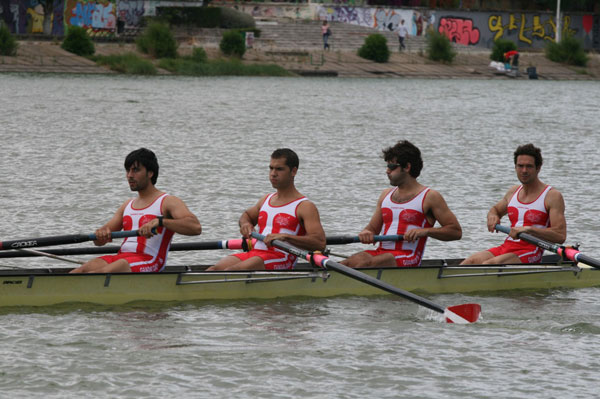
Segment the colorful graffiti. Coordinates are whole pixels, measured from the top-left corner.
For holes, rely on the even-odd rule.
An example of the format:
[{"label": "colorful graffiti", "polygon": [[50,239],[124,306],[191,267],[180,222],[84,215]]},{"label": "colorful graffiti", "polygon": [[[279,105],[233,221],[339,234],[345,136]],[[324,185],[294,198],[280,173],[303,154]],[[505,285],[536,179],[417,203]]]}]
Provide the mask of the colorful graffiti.
[{"label": "colorful graffiti", "polygon": [[140,26],[142,22],[142,18],[145,13],[144,0],[122,0],[118,2],[118,16],[125,22],[125,26],[130,27],[136,27]]},{"label": "colorful graffiti", "polygon": [[479,43],[480,35],[480,30],[474,26],[473,20],[469,18],[451,17],[444,17],[440,19],[438,31],[448,37],[452,41],[464,45],[474,45]]},{"label": "colorful graffiti", "polygon": [[[518,40],[531,45],[534,38],[551,41],[555,40],[556,32],[556,25],[555,21],[551,15],[534,15],[529,19],[523,14],[509,14],[508,20],[503,20],[502,15],[490,15],[488,21],[488,28],[494,35],[493,41],[503,37],[506,32],[518,30]],[[577,31],[570,28],[571,21],[571,17],[567,15],[564,17],[561,31],[563,35],[574,35]]]},{"label": "colorful graffiti", "polygon": [[109,0],[67,0],[65,7],[65,19],[68,25],[73,26],[79,26],[87,29],[95,34],[113,33],[116,27],[116,9],[114,3]]}]

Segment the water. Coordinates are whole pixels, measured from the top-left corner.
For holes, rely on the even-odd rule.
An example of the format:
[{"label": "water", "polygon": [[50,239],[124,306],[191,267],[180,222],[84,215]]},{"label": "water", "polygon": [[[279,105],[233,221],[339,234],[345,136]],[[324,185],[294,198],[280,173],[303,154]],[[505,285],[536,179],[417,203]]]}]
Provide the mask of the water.
[{"label": "water", "polygon": [[[485,213],[516,181],[511,154],[518,145],[531,142],[541,147],[545,159],[540,178],[559,189],[565,196],[569,243],[581,242],[584,254],[600,257],[595,215],[600,211],[597,196],[600,179],[597,162],[599,83],[591,82],[233,78],[133,78],[127,77],[0,74],[0,113],[2,208],[0,235],[2,240],[61,234],[89,233],[108,219],[129,195],[122,164],[126,153],[143,145],[156,151],[161,166],[158,187],[182,198],[204,225],[203,240],[236,238],[238,215],[271,189],[267,178],[269,154],[278,146],[296,149],[301,161],[296,186],[318,205],[326,234],[358,233],[368,222],[380,192],[388,185],[380,149],[406,138],[421,148],[425,166],[419,181],[441,192],[463,226],[463,240],[449,243],[429,241],[425,257],[461,257],[499,243],[503,237],[486,232]],[[483,306],[483,320],[472,326],[449,326],[430,311],[396,297],[226,301],[163,304],[141,303],[115,307],[75,304],[38,309],[0,309],[0,390],[8,397],[190,397],[287,398],[442,397],[505,398],[593,397],[600,352],[591,342],[600,334],[598,288],[572,291],[522,292],[482,295],[439,295],[430,298],[443,305],[477,302]],[[171,253],[170,264],[211,263],[228,253],[220,250],[189,254]],[[1,260],[3,266],[36,267],[67,266],[58,260]],[[352,253],[363,245],[336,247],[336,252]],[[198,240],[177,236],[175,241]]]}]

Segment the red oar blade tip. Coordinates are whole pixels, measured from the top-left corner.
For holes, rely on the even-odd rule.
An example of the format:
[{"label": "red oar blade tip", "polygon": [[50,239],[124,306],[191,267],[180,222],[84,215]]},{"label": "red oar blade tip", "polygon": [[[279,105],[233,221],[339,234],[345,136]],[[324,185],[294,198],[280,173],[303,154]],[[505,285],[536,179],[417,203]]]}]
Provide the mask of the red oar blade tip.
[{"label": "red oar blade tip", "polygon": [[478,304],[463,304],[461,305],[451,306],[445,309],[444,314],[447,323],[465,324],[477,322],[481,313],[481,306]]}]

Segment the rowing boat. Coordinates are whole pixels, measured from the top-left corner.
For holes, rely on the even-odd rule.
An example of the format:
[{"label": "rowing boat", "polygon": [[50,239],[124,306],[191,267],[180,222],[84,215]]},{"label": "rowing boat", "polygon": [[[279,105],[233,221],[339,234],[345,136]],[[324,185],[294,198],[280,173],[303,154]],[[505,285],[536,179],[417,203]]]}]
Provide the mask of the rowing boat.
[{"label": "rowing boat", "polygon": [[[79,302],[112,305],[123,304],[138,301],[181,301],[214,300],[265,299],[289,297],[329,297],[345,295],[369,296],[387,294],[379,289],[343,275],[335,271],[312,267],[307,264],[302,264],[292,271],[206,272],[206,266],[169,266],[161,273],[68,274],[69,268],[29,269],[0,270],[0,306],[48,306],[62,303]],[[600,270],[581,263],[561,262],[557,255],[545,256],[542,264],[526,265],[458,266],[459,260],[425,260],[421,267],[360,269],[365,274],[408,291],[425,294],[462,293],[466,294],[499,292],[511,290],[544,290],[560,288],[568,289],[600,286]]]}]

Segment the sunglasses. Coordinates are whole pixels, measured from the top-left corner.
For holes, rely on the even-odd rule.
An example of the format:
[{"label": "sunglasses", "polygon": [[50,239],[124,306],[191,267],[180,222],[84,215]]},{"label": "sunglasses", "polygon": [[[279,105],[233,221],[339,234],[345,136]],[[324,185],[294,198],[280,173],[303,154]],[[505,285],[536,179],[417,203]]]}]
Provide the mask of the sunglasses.
[{"label": "sunglasses", "polygon": [[402,165],[394,163],[387,163],[387,168],[392,171],[399,167],[402,167]]}]

